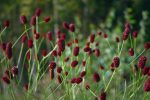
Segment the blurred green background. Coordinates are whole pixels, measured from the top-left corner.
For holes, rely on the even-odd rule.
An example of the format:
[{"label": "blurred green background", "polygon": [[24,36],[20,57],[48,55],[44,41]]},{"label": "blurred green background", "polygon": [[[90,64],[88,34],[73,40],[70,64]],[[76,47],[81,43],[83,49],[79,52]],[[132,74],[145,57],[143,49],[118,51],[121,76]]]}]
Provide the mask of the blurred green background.
[{"label": "blurred green background", "polygon": [[29,18],[28,19],[33,15],[36,8],[39,7],[41,8],[43,12],[43,16],[47,15],[51,15],[51,16],[53,20],[51,24],[51,25],[42,28],[46,29],[45,28],[52,30],[56,29],[57,28],[61,26],[62,21],[73,22],[75,22],[77,26],[81,33],[86,34],[92,32],[96,30],[103,29],[104,29],[105,32],[108,28],[110,32],[112,30],[118,30],[114,32],[118,32],[117,34],[120,32],[119,29],[122,30],[124,24],[123,23],[128,21],[132,24],[133,28],[133,30],[138,30],[145,37],[143,41],[148,41],[150,34],[149,27],[150,29],[150,18],[149,20],[150,12],[150,5],[149,7],[150,1],[148,0],[0,0],[0,25],[2,30],[2,23],[5,19],[9,19],[11,23],[11,32],[7,33],[10,35],[17,35],[18,32],[20,32],[21,26],[20,28],[19,17],[21,14],[25,15]]}]

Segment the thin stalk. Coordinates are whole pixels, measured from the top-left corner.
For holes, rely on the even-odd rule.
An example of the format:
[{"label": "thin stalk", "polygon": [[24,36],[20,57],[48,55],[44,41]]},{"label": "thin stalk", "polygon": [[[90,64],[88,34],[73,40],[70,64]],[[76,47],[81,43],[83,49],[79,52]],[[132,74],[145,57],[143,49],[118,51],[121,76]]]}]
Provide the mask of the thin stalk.
[{"label": "thin stalk", "polygon": [[124,44],[124,41],[123,41],[120,52],[119,53],[119,58],[121,55]]},{"label": "thin stalk", "polygon": [[105,93],[106,92],[114,76],[116,71],[116,69],[115,69],[107,85],[105,89]]},{"label": "thin stalk", "polygon": [[132,60],[129,64],[130,65],[131,64],[141,56],[145,51],[145,48],[141,53]]}]

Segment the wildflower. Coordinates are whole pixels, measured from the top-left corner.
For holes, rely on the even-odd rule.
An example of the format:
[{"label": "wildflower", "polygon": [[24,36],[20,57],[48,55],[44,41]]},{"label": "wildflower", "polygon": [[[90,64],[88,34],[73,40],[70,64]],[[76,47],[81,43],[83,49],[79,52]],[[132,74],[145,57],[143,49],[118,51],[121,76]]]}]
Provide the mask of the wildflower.
[{"label": "wildflower", "polygon": [[31,26],[35,26],[36,24],[36,16],[32,16],[30,23]]},{"label": "wildflower", "polygon": [[79,47],[77,46],[75,47],[74,47],[73,51],[73,55],[76,56],[78,56],[79,52]]},{"label": "wildflower", "polygon": [[13,66],[11,70],[12,74],[17,75],[18,75],[18,69],[15,65],[14,68]]},{"label": "wildflower", "polygon": [[87,83],[85,87],[87,91],[88,90],[90,89],[90,85],[88,84]]},{"label": "wildflower", "polygon": [[100,100],[106,100],[106,93],[105,92],[101,92],[100,96]]},{"label": "wildflower", "polygon": [[58,51],[59,51],[63,52],[65,49],[65,41],[63,39],[59,39],[57,42],[58,47]]},{"label": "wildflower", "polygon": [[71,66],[74,68],[78,65],[78,61],[75,60],[71,62]]},{"label": "wildflower", "polygon": [[86,61],[84,59],[82,62],[82,66],[85,66],[86,65]]},{"label": "wildflower", "polygon": [[44,22],[46,23],[50,21],[51,20],[50,16],[48,16],[44,18]]},{"label": "wildflower", "polygon": [[69,24],[67,22],[63,22],[63,27],[68,30],[69,30]]},{"label": "wildflower", "polygon": [[11,59],[12,57],[12,44],[11,43],[7,43],[6,46],[6,55],[8,59]]},{"label": "wildflower", "polygon": [[83,79],[81,77],[77,77],[79,78],[76,78],[75,82],[78,84],[80,84],[81,83]]},{"label": "wildflower", "polygon": [[33,41],[34,40],[30,39],[28,41],[28,48],[32,48],[33,46]]},{"label": "wildflower", "polygon": [[2,50],[5,51],[6,49],[6,43],[2,43],[1,46]]},{"label": "wildflower", "polygon": [[108,37],[106,32],[105,34],[104,32],[103,37],[106,38]]},{"label": "wildflower", "polygon": [[98,32],[99,37],[102,33],[103,32]]},{"label": "wildflower", "polygon": [[98,73],[96,72],[94,72],[93,76],[94,82],[99,82],[100,81],[100,77]]},{"label": "wildflower", "polygon": [[42,50],[42,56],[45,57],[47,53],[46,50]]},{"label": "wildflower", "polygon": [[134,56],[134,49],[132,48],[131,47],[128,51],[129,56]]},{"label": "wildflower", "polygon": [[119,67],[120,63],[120,61],[119,57],[114,57],[113,61],[114,65],[114,67],[117,67],[115,68]]},{"label": "wildflower", "polygon": [[6,27],[9,27],[10,22],[8,21],[10,20],[5,20],[3,24],[5,28]]},{"label": "wildflower", "polygon": [[86,71],[82,71],[80,74],[80,77],[84,77],[86,75]]},{"label": "wildflower", "polygon": [[140,68],[144,68],[145,65],[147,60],[147,57],[143,56],[142,55],[139,59],[138,64],[139,69]]},{"label": "wildflower", "polygon": [[76,83],[76,78],[72,78],[71,81],[71,83]]},{"label": "wildflower", "polygon": [[39,39],[40,35],[39,33],[35,33],[34,36],[36,40]]},{"label": "wildflower", "polygon": [[58,75],[57,78],[59,84],[62,83],[62,79],[60,75]]},{"label": "wildflower", "polygon": [[75,26],[72,22],[69,26],[69,29],[71,32],[75,32]]},{"label": "wildflower", "polygon": [[93,43],[95,38],[95,34],[91,34],[90,37],[90,42]]},{"label": "wildflower", "polygon": [[60,73],[62,72],[62,68],[60,67],[57,68],[57,73],[61,74]]},{"label": "wildflower", "polygon": [[144,90],[145,92],[149,92],[150,90],[150,78],[149,78],[145,81],[144,86]]},{"label": "wildflower", "polygon": [[35,12],[35,15],[39,17],[41,14],[41,9],[39,8],[37,8]]},{"label": "wildflower", "polygon": [[138,32],[136,31],[133,32],[133,37],[136,38],[137,38]]},{"label": "wildflower", "polygon": [[10,84],[10,80],[7,76],[3,76],[2,79],[4,83],[9,84]]},{"label": "wildflower", "polygon": [[66,77],[68,74],[67,70],[65,73]]},{"label": "wildflower", "polygon": [[20,23],[22,24],[26,24],[27,23],[27,19],[26,16],[22,15],[21,17],[20,15]]},{"label": "wildflower", "polygon": [[116,36],[116,42],[119,43],[120,41],[118,36]]},{"label": "wildflower", "polygon": [[25,83],[23,87],[27,92],[29,88],[29,87],[28,83]]},{"label": "wildflower", "polygon": [[146,49],[147,51],[150,47],[150,42],[148,42],[144,44],[145,51]]},{"label": "wildflower", "polygon": [[23,42],[21,43],[25,43],[25,42],[27,38],[26,34],[25,33],[22,37],[21,41]]},{"label": "wildflower", "polygon": [[66,57],[64,60],[64,62],[67,62],[69,59],[69,57]]},{"label": "wildflower", "polygon": [[144,75],[147,75],[150,69],[149,67],[145,66],[144,67],[142,70],[142,74]]},{"label": "wildflower", "polygon": [[98,57],[100,56],[100,51],[97,47],[97,49],[95,49],[95,56]]},{"label": "wildflower", "polygon": [[56,57],[57,55],[57,51],[55,50],[53,50],[51,54],[52,56]]},{"label": "wildflower", "polygon": [[50,70],[51,69],[55,69],[56,67],[56,63],[53,61],[52,60],[50,64],[49,65]]}]

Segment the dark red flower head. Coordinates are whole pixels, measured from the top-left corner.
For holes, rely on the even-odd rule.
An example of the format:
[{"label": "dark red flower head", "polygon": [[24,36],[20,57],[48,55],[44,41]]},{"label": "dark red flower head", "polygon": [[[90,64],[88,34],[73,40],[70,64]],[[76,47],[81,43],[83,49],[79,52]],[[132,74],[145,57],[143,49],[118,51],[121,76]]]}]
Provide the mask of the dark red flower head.
[{"label": "dark red flower head", "polygon": [[52,61],[49,66],[50,69],[55,69],[56,67],[56,63],[53,61]]},{"label": "dark red flower head", "polygon": [[90,42],[93,43],[95,39],[95,34],[91,34],[90,37]]},{"label": "dark red flower head", "polygon": [[39,33],[35,33],[34,36],[35,39],[38,40],[40,36],[40,34]]},{"label": "dark red flower head", "polygon": [[35,26],[36,24],[36,16],[32,16],[30,23],[31,26]]},{"label": "dark red flower head", "polygon": [[12,57],[12,44],[11,43],[7,43],[6,46],[6,55],[8,59],[11,59]]},{"label": "dark red flower head", "polygon": [[79,47],[77,46],[75,47],[74,47],[73,51],[73,55],[76,56],[78,56],[79,52]]},{"label": "dark red flower head", "polygon": [[80,84],[81,83],[83,79],[81,77],[77,77],[79,78],[76,78],[75,82],[78,84]]},{"label": "dark red flower head", "polygon": [[103,32],[98,32],[99,37],[102,33]]},{"label": "dark red flower head", "polygon": [[23,42],[24,44],[27,39],[27,37],[25,33],[22,37],[21,42],[22,40],[22,44]]},{"label": "dark red flower head", "polygon": [[134,56],[134,49],[132,48],[131,47],[128,51],[129,56]]},{"label": "dark red flower head", "polygon": [[2,79],[3,82],[7,84],[10,84],[10,80],[7,76],[3,76]]},{"label": "dark red flower head", "polygon": [[108,36],[107,33],[104,33],[103,36],[105,38],[109,37]]},{"label": "dark red flower head", "polygon": [[62,79],[60,75],[58,75],[57,78],[59,84],[62,83]]},{"label": "dark red flower head", "polygon": [[18,75],[18,69],[15,65],[13,68],[12,66],[11,72],[12,74],[17,75]]},{"label": "dark red flower head", "polygon": [[138,32],[136,31],[133,32],[133,37],[136,38],[137,38]]},{"label": "dark red flower head", "polygon": [[72,78],[71,81],[71,83],[76,83],[76,78]]},{"label": "dark red flower head", "polygon": [[29,87],[29,86],[27,82],[26,85],[25,83],[23,87],[25,91],[28,91]]},{"label": "dark red flower head", "polygon": [[99,57],[100,55],[100,51],[97,47],[94,52],[96,57]]},{"label": "dark red flower head", "polygon": [[57,55],[57,51],[55,50],[53,50],[51,54],[52,56],[56,57]]},{"label": "dark red flower head", "polygon": [[62,68],[60,67],[57,68],[57,73],[61,74],[60,73],[62,72]]},{"label": "dark red flower head", "polygon": [[85,87],[87,91],[88,90],[90,89],[90,85],[88,84],[87,83]]},{"label": "dark red flower head", "polygon": [[65,41],[63,39],[59,39],[57,42],[58,47],[58,51],[59,51],[63,52],[65,49]]},{"label": "dark red flower head", "polygon": [[84,77],[86,75],[86,71],[82,71],[80,74],[80,77]]},{"label": "dark red flower head", "polygon": [[72,22],[69,26],[69,29],[71,32],[75,32],[75,26]]},{"label": "dark red flower head", "polygon": [[39,17],[41,14],[41,9],[39,8],[37,8],[35,12],[35,15]]},{"label": "dark red flower head", "polygon": [[120,63],[120,58],[118,57],[114,57],[113,61],[114,67],[117,67],[115,68],[119,67]]},{"label": "dark red flower head", "polygon": [[142,74],[144,75],[147,75],[150,69],[149,67],[145,66],[144,67],[142,70]]},{"label": "dark red flower head", "polygon": [[150,90],[150,78],[149,78],[145,81],[144,86],[144,90],[145,92],[149,92]]},{"label": "dark red flower head", "polygon": [[100,77],[98,73],[96,72],[94,72],[93,76],[94,82],[99,82],[100,81]]},{"label": "dark red flower head", "polygon": [[100,100],[106,100],[106,92],[101,92],[100,96]]},{"label": "dark red flower head", "polygon": [[116,42],[119,43],[120,41],[118,36],[116,36]]},{"label": "dark red flower head", "polygon": [[8,21],[10,20],[5,20],[3,24],[5,28],[6,27],[9,27],[10,22]]},{"label": "dark red flower head", "polygon": [[50,21],[52,19],[50,18],[52,17],[48,16],[44,18],[44,22],[46,23]]},{"label": "dark red flower head", "polygon": [[51,32],[47,32],[47,37],[50,42],[52,39],[52,33]]},{"label": "dark red flower head", "polygon": [[150,42],[148,42],[144,44],[144,46],[145,50],[146,50],[150,49]]},{"label": "dark red flower head", "polygon": [[64,62],[68,62],[69,61],[69,57],[66,57],[64,60]]},{"label": "dark red flower head", "polygon": [[71,67],[75,68],[78,64],[78,61],[75,60],[71,62]]},{"label": "dark red flower head", "polygon": [[42,55],[44,58],[47,54],[46,50],[42,50]]},{"label": "dark red flower head", "polygon": [[28,48],[32,48],[33,46],[33,41],[34,40],[30,39],[28,41]]},{"label": "dark red flower head", "polygon": [[86,61],[84,59],[82,62],[82,66],[85,66],[86,65]]},{"label": "dark red flower head", "polygon": [[2,43],[1,46],[2,50],[5,51],[6,49],[6,43]]},{"label": "dark red flower head", "polygon": [[69,24],[67,22],[63,22],[63,27],[68,30],[69,30]]},{"label": "dark red flower head", "polygon": [[141,56],[139,59],[138,64],[139,69],[140,68],[144,68],[145,64],[146,64],[147,58],[146,56]]},{"label": "dark red flower head", "polygon": [[27,23],[27,19],[26,16],[22,15],[21,17],[20,15],[20,23],[22,24],[26,24]]}]

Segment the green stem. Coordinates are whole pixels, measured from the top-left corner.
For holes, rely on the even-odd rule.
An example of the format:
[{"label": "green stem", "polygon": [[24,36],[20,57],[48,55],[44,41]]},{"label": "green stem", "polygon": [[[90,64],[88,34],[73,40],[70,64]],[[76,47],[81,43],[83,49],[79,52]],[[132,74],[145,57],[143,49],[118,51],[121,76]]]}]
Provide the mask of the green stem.
[{"label": "green stem", "polygon": [[130,62],[129,65],[131,64],[141,56],[145,51],[145,48],[141,53]]},{"label": "green stem", "polygon": [[105,89],[105,93],[106,92],[114,76],[116,71],[116,69],[115,69],[107,85]]}]

